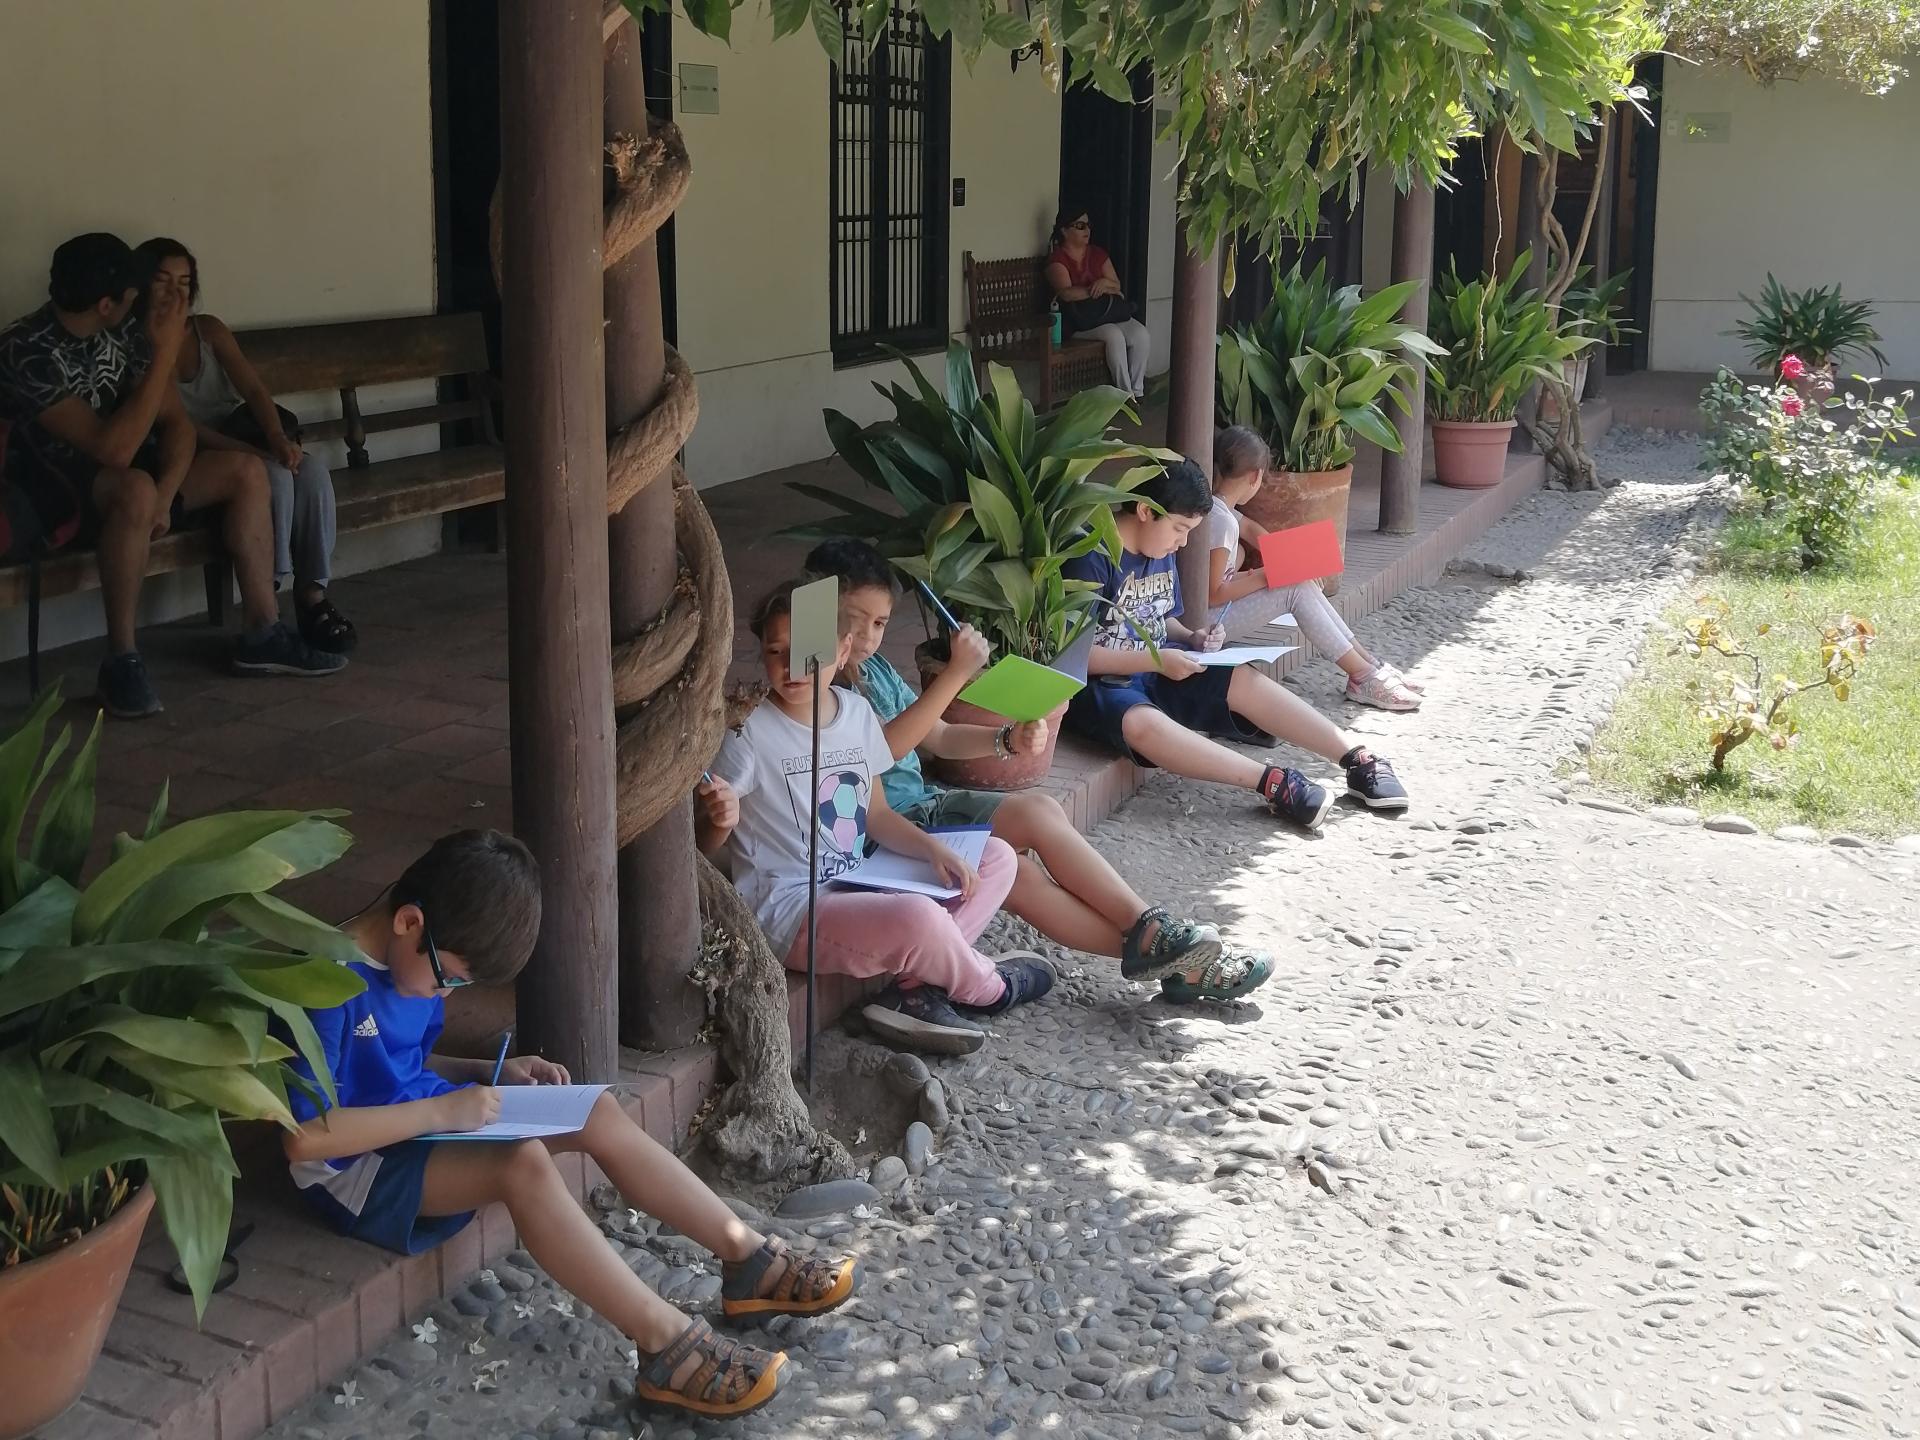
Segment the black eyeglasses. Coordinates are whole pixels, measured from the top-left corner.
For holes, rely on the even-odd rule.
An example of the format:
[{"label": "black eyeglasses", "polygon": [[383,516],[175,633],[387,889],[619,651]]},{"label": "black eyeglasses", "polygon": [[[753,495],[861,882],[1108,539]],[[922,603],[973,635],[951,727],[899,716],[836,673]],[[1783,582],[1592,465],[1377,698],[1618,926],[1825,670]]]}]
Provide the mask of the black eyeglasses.
[{"label": "black eyeglasses", "polygon": [[1070,222],[1065,228],[1083,230],[1090,229],[1090,222],[1084,218]]},{"label": "black eyeglasses", "polygon": [[464,987],[473,983],[470,979],[448,975],[443,966],[430,928],[422,909],[422,935],[427,956],[436,987],[440,989],[452,989]]}]

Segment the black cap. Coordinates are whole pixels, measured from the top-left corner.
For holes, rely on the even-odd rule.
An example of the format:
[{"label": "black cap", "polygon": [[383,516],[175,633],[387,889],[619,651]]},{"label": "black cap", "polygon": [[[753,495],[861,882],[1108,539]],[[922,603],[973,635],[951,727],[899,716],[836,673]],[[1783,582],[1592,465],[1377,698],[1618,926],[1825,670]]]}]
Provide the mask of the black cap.
[{"label": "black cap", "polygon": [[50,270],[49,293],[56,307],[69,312],[90,310],[103,299],[119,300],[128,288],[135,288],[135,260],[131,248],[117,236],[104,232],[91,232],[70,238],[55,250]]}]

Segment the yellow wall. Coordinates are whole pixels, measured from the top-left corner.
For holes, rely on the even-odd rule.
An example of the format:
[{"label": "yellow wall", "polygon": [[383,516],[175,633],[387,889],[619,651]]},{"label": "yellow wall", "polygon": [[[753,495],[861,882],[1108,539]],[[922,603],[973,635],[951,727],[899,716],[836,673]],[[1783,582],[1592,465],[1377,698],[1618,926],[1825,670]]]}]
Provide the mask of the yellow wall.
[{"label": "yellow wall", "polygon": [[[1663,101],[1650,342],[1653,369],[1710,370],[1723,363],[1745,364],[1739,341],[1725,332],[1748,313],[1740,294],[1756,295],[1770,271],[1791,289],[1839,283],[1849,298],[1874,300],[1891,377],[1920,378],[1920,267],[1916,267],[1915,137],[1920,135],[1920,78],[1907,78],[1884,97],[1866,97],[1819,79],[1761,88],[1739,73],[1669,64]],[[1724,143],[1686,138],[1687,118],[1718,115],[1731,118]],[[1842,368],[1876,370],[1870,357],[1848,356]]]},{"label": "yellow wall", "polygon": [[[719,68],[719,114],[677,114],[694,163],[694,181],[675,218],[679,334],[683,352],[699,378],[703,418],[688,447],[688,470],[702,487],[822,457],[830,452],[819,414],[827,405],[867,419],[885,411],[870,384],[902,373],[892,364],[835,369],[829,347],[829,62],[808,34],[772,42],[770,18],[749,8],[737,12],[731,48],[676,24],[674,61]],[[965,327],[962,255],[969,250],[988,259],[1043,250],[1057,199],[1060,104],[1031,63],[1014,74],[1003,55],[987,54],[971,74],[956,60],[951,87],[951,176],[967,181],[967,204],[949,211],[949,326],[956,334]]]},{"label": "yellow wall", "polygon": [[434,297],[434,228],[426,0],[326,0],[322,3],[271,3],[267,0],[169,0],[155,5],[113,0],[3,0],[0,11],[0,280],[0,314],[9,319],[44,301],[47,262],[54,245],[79,230],[110,229],[133,244],[157,232],[183,240],[201,259],[206,308],[239,325],[431,311]]}]

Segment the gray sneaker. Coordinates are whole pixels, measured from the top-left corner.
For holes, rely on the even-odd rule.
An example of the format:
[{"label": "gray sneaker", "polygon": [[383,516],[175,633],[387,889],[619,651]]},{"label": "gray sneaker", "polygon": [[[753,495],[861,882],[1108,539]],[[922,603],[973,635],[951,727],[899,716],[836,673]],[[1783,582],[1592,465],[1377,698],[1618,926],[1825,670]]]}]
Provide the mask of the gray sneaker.
[{"label": "gray sneaker", "polygon": [[103,659],[98,671],[97,697],[107,713],[117,718],[130,719],[144,718],[159,713],[164,709],[138,652]]},{"label": "gray sneaker", "polygon": [[261,641],[250,642],[243,638],[236,643],[232,654],[231,667],[235,673],[248,676],[281,675],[307,677],[331,674],[345,668],[348,662],[345,656],[317,650],[284,624],[276,624]]},{"label": "gray sneaker", "polygon": [[938,987],[924,985],[907,991],[893,985],[876,995],[863,1008],[862,1014],[870,1030],[880,1039],[903,1048],[944,1055],[965,1055],[977,1052],[987,1040],[985,1030],[964,1020],[955,1010],[946,993]]}]

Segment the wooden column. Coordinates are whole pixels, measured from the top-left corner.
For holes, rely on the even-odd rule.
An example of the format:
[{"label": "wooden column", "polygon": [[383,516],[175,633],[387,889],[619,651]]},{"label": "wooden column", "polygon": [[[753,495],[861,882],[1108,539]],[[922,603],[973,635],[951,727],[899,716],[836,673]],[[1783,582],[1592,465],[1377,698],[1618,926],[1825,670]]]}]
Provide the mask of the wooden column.
[{"label": "wooden column", "polygon": [[[1390,410],[1403,447],[1399,453],[1382,455],[1379,530],[1389,534],[1413,534],[1417,529],[1424,459],[1425,417],[1425,367],[1417,363],[1409,380],[1402,382],[1408,399],[1408,414],[1393,406]],[[1413,189],[1395,198],[1390,284],[1416,279],[1419,284],[1404,305],[1399,319],[1426,332],[1434,253],[1434,193],[1430,185],[1416,184]]]},{"label": "wooden column", "polygon": [[[1170,354],[1170,388],[1166,438],[1168,447],[1183,453],[1211,477],[1216,353],[1219,295],[1217,249],[1204,256],[1191,250],[1184,219],[1176,225]],[[1189,543],[1179,554],[1179,570],[1183,599],[1182,623],[1201,629],[1208,625],[1209,566],[1205,543]]]},{"label": "wooden column", "polygon": [[[1601,138],[1596,160],[1596,181],[1601,190],[1590,243],[1593,283],[1598,285],[1613,275],[1613,249],[1617,199],[1615,159],[1618,153],[1618,134],[1625,127],[1618,107]],[[1609,347],[1602,343],[1592,348],[1586,395],[1597,399],[1605,392]]]},{"label": "wooden column", "polygon": [[[1523,155],[1520,168],[1516,226],[1516,254],[1530,250],[1532,254],[1523,286],[1538,290],[1545,282],[1546,257],[1542,232],[1538,189],[1543,159],[1537,152]],[[1540,387],[1538,381],[1529,387],[1518,408],[1519,423],[1514,430],[1511,448],[1524,453],[1535,450],[1530,427],[1537,417]]]},{"label": "wooden column", "polygon": [[[686,977],[698,949],[699,929],[691,800],[687,798],[619,854],[619,1035],[624,1043],[643,1048],[670,1048],[692,1042],[705,1019],[704,998]],[[657,247],[651,238],[605,275],[606,402],[608,426],[616,430],[654,406],[662,390],[665,354]],[[645,488],[608,525],[612,633],[624,640],[658,617],[674,593],[678,570],[672,486],[663,475]],[[646,81],[638,23],[626,18],[608,43],[605,58],[604,138],[648,133]]]},{"label": "wooden column", "polygon": [[544,913],[539,945],[518,987],[518,1045],[566,1065],[581,1082],[617,1078],[614,758],[608,608],[605,439],[601,322],[601,36],[599,0],[500,0],[502,265],[511,744],[515,826],[543,865]]}]

